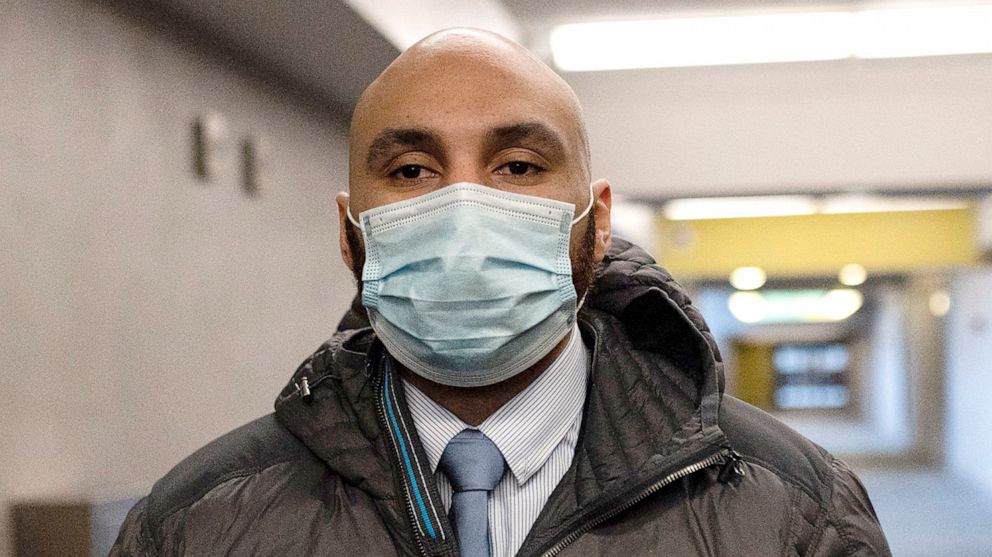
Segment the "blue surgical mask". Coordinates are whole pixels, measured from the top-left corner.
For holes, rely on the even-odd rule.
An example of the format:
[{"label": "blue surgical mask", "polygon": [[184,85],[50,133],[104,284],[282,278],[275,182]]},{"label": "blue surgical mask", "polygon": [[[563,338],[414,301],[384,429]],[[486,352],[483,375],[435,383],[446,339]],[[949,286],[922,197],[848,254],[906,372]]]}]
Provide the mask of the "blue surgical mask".
[{"label": "blue surgical mask", "polygon": [[574,204],[513,193],[471,183],[458,183],[406,201],[389,204],[362,212],[357,222],[348,211],[349,220],[362,230],[364,240],[363,299],[372,327],[391,355],[415,373],[433,382],[456,387],[477,387],[501,382],[529,368],[554,348],[574,326],[577,309],[576,293],[572,281],[569,243],[571,228],[590,211],[593,196],[585,210],[573,220]]}]

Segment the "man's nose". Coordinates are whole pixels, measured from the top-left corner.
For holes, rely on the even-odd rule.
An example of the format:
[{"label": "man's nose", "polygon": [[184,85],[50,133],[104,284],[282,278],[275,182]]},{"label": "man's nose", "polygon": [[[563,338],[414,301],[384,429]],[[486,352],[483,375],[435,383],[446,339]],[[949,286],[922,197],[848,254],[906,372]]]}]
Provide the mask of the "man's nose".
[{"label": "man's nose", "polygon": [[466,156],[466,160],[456,160],[449,164],[448,170],[445,174],[442,186],[446,186],[458,183],[467,182],[489,186],[493,186],[493,180],[485,165],[473,160],[469,160]]}]

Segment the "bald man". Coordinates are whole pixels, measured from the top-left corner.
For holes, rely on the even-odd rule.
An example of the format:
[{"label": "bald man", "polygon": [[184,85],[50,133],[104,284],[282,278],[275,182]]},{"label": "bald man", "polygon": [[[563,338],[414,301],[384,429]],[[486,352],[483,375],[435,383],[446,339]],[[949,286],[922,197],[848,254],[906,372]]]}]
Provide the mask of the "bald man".
[{"label": "bald man", "polygon": [[363,94],[352,117],[349,192],[337,195],[341,256],[356,278],[359,294],[335,335],[302,364],[275,402],[275,412],[226,435],[181,462],[130,512],[111,555],[744,555],[889,555],[865,489],[845,464],[760,411],[724,394],[720,356],[705,323],[679,286],[644,251],[610,234],[611,186],[606,180],[592,181],[582,112],[572,90],[543,63],[511,40],[477,30],[449,30],[426,38],[399,56]]}]

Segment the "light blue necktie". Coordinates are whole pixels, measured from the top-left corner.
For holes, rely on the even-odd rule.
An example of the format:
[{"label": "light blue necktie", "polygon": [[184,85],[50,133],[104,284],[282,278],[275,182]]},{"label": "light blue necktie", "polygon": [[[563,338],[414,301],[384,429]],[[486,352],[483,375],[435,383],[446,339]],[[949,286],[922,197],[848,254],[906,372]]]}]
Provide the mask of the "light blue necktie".
[{"label": "light blue necktie", "polygon": [[505,468],[505,461],[502,454],[493,442],[481,432],[477,430],[465,429],[454,437],[446,447],[439,462],[439,466],[451,483],[454,492],[449,516],[454,523],[462,555],[469,557],[487,557],[491,556],[488,528],[488,496],[502,478]]}]

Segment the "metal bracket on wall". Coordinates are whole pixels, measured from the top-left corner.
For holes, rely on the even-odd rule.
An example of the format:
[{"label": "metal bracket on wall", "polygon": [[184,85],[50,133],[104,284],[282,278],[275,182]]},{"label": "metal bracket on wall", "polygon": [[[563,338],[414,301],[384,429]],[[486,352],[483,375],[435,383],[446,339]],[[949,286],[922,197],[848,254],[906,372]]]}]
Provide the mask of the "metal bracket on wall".
[{"label": "metal bracket on wall", "polygon": [[226,122],[220,114],[214,113],[206,113],[197,117],[192,126],[192,159],[194,175],[201,181],[213,181],[218,173],[219,159],[226,139],[228,135],[228,130]]},{"label": "metal bracket on wall", "polygon": [[265,173],[268,160],[268,144],[264,136],[249,134],[241,141],[242,185],[243,190],[248,197],[255,197],[260,195],[265,181]]}]

